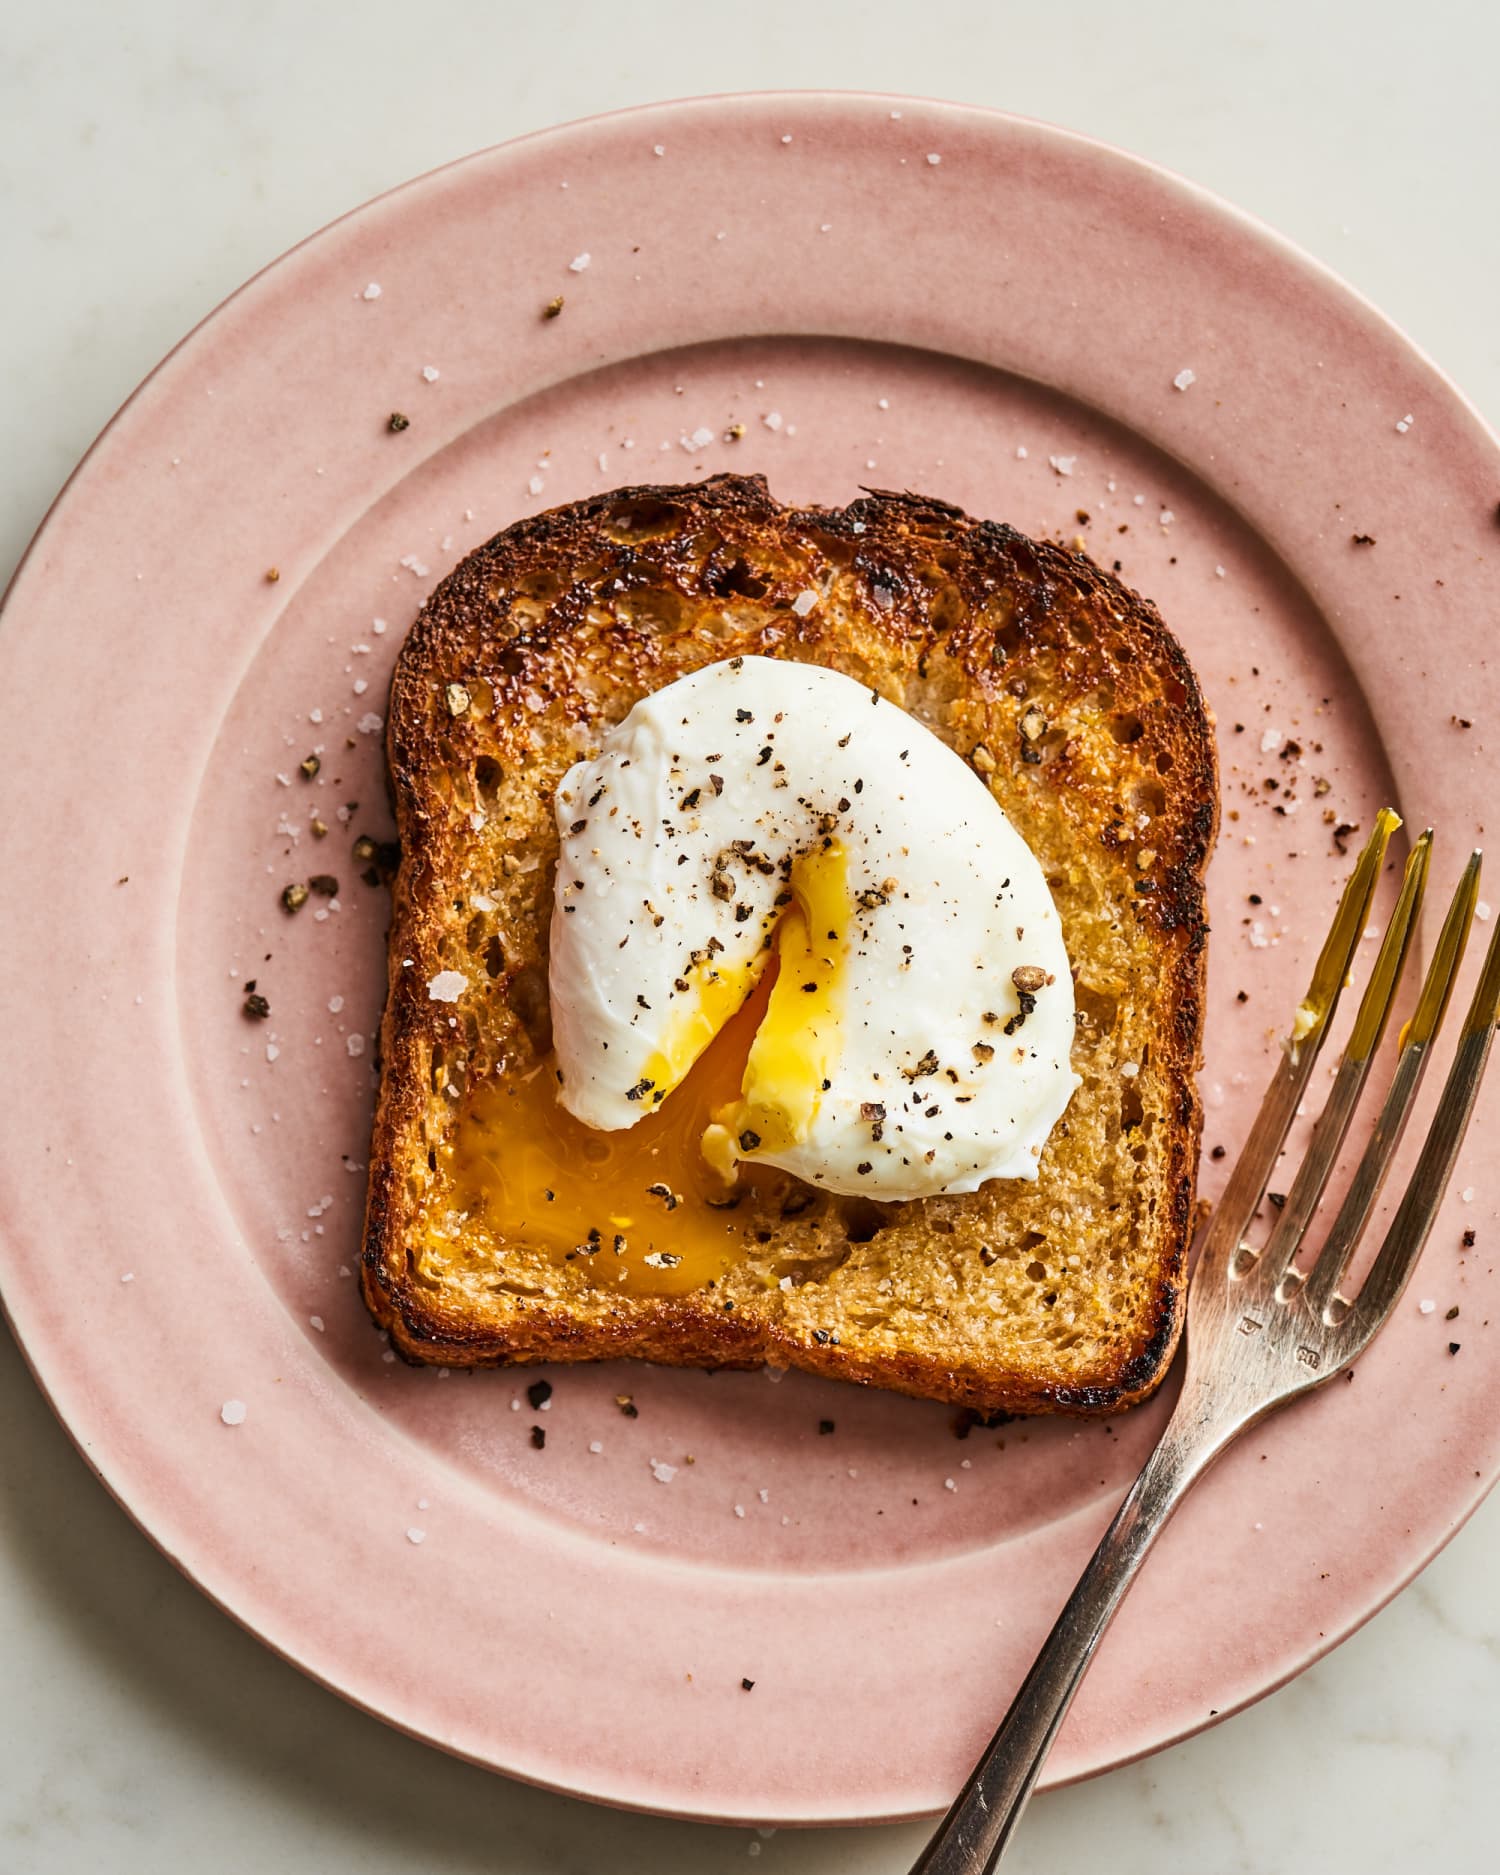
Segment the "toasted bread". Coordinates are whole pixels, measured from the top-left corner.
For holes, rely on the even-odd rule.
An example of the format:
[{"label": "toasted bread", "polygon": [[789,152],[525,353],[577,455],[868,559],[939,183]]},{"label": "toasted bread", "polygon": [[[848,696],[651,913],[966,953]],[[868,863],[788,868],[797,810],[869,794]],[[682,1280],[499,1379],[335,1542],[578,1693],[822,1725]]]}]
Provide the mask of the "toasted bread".
[{"label": "toasted bread", "polygon": [[[693,486],[622,489],[519,522],[467,557],[430,597],[400,654],[392,686],[387,749],[401,840],[361,1277],[368,1306],[406,1358],[455,1366],[632,1357],[684,1366],[784,1365],[989,1411],[1114,1412],[1145,1396],[1160,1380],[1178,1338],[1202,1116],[1196,1091],[1206,939],[1203,875],[1218,824],[1215,745],[1194,673],[1154,608],[1083,557],[915,495],[873,492],[842,510],[789,510],[772,501],[762,478],[719,476]],[[559,779],[643,695],[704,664],[744,652],[828,665],[894,700],[971,762],[1037,854],[1052,889],[1075,975],[1077,1092],[1043,1153],[1036,1182],[992,1181],[975,1193],[876,1206],[774,1179],[747,1190],[733,1220],[737,1252],[717,1282],[688,1293],[622,1294],[598,1282],[590,1265],[503,1233],[461,1201],[453,1179],[454,1141],[477,1094],[548,1062],[547,954],[557,842],[551,803]],[[444,970],[466,986],[451,1006],[427,987]],[[807,617],[792,602],[810,585],[826,596]]]}]

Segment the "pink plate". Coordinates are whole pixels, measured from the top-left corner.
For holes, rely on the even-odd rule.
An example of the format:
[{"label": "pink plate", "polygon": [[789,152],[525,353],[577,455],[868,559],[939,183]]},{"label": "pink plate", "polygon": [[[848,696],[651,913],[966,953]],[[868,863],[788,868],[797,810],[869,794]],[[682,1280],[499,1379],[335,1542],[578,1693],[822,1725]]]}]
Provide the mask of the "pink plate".
[{"label": "pink plate", "polygon": [[[108,1488],[194,1582],[272,1647],[365,1709],[463,1756],[558,1789],[674,1814],[772,1824],[912,1817],[948,1802],[1162,1419],[1164,1400],[1116,1423],[1008,1425],[958,1441],[944,1409],[788,1376],[605,1369],[553,1372],[554,1397],[535,1410],[515,1377],[405,1371],[369,1328],[353,1284],[388,904],[350,849],[386,832],[380,725],[391,658],[426,591],[463,553],[517,517],[615,484],[761,469],[782,499],[843,502],[863,483],[928,490],[1031,531],[1075,536],[1161,603],[1218,708],[1227,819],[1214,871],[1206,1147],[1237,1145],[1345,866],[1334,847],[1389,794],[1411,821],[1437,820],[1444,888],[1490,807],[1500,675],[1485,648],[1494,612],[1500,453],[1474,413],[1390,325],[1300,253],[1178,179],[1071,135],[981,111],[889,98],[793,95],[687,102],[568,127],[473,157],[360,209],[259,275],[176,350],[108,428],[45,523],[7,598],[0,665],[7,873],[0,1276],[10,1320],[57,1411]],[[1460,1525],[1500,1469],[1492,1096],[1410,1299],[1356,1374],[1236,1448],[1169,1529],[1086,1684],[1049,1771],[1075,1779],[1187,1735],[1285,1680],[1379,1608]],[[339,885],[289,918],[280,890],[315,873]],[[270,1019],[241,1014],[253,978]]]}]

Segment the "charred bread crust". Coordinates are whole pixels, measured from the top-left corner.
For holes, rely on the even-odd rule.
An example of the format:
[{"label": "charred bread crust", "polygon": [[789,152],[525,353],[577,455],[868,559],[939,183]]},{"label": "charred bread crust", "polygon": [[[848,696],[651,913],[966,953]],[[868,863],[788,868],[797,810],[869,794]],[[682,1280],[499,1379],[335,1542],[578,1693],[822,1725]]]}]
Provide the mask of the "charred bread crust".
[{"label": "charred bread crust", "polygon": [[[783,509],[760,478],[722,475],[690,487],[658,485],[616,490],[518,522],[472,553],[432,593],[399,656],[391,691],[387,755],[403,853],[395,885],[381,1087],[372,1140],[361,1279],[367,1305],[405,1359],[456,1366],[634,1357],[680,1365],[743,1367],[770,1361],[988,1411],[1106,1414],[1131,1405],[1156,1387],[1177,1345],[1192,1221],[1202,1111],[1192,1077],[1199,1064],[1207,935],[1203,876],[1218,828],[1217,760],[1209,719],[1191,666],[1154,607],[1084,557],[924,496],[873,489],[844,509]],[[410,1230],[429,1162],[423,1140],[430,1095],[423,1065],[445,1038],[424,984],[443,939],[444,881],[454,866],[452,822],[434,788],[435,776],[489,760],[508,773],[534,759],[539,721],[550,739],[569,731],[595,737],[637,698],[703,663],[744,650],[827,662],[874,686],[907,683],[953,693],[946,735],[982,769],[983,730],[1018,684],[1044,673],[1049,696],[1116,687],[1128,707],[1139,672],[1150,671],[1161,706],[1124,720],[1160,770],[1149,871],[1126,826],[1099,813],[1115,782],[1086,769],[1090,753],[1068,742],[1045,751],[1047,797],[1099,866],[1120,846],[1118,905],[1148,940],[1159,977],[1154,1070],[1171,1097],[1168,1152],[1158,1180],[1152,1278],[1129,1335],[1097,1369],[1073,1379],[1035,1367],[815,1340],[778,1320],[700,1293],[676,1297],[611,1296],[587,1310],[567,1291],[528,1301],[500,1321],[480,1318],[418,1280]],[[860,599],[857,642],[790,608],[811,563],[832,565]],[[478,671],[494,696],[484,721],[444,719],[443,686]],[[750,642],[700,635],[701,621],[725,603],[759,608],[769,622]],[[637,594],[654,605],[627,629],[599,622],[599,595],[606,583],[624,607]],[[600,638],[608,638],[607,686],[595,674]],[[509,977],[495,988],[515,1002],[521,986]],[[555,778],[573,757],[551,759]]]}]

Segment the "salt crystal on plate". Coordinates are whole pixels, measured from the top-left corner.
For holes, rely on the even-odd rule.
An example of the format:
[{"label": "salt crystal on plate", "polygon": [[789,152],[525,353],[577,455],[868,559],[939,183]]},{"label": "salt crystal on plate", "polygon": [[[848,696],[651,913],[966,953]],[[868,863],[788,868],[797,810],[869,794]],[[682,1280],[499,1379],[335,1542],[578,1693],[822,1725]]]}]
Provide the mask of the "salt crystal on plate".
[{"label": "salt crystal on plate", "polygon": [[706,426],[700,426],[691,435],[682,439],[682,446],[686,449],[701,449],[707,447],[714,439],[714,432]]},{"label": "salt crystal on plate", "polygon": [[359,732],[367,735],[376,733],[383,728],[383,717],[376,712],[368,712],[361,717],[356,725]]},{"label": "salt crystal on plate", "polygon": [[1049,459],[1050,464],[1059,475],[1067,476],[1072,474],[1077,458],[1072,456],[1051,455]]},{"label": "salt crystal on plate", "polygon": [[377,634],[383,634],[387,628],[387,622],[382,618],[374,618],[372,621],[372,630]]},{"label": "salt crystal on plate", "polygon": [[1460,1194],[1461,1201],[1467,1203],[1472,1203],[1475,1196],[1475,1188],[1471,1186],[1466,1186]]},{"label": "salt crystal on plate", "polygon": [[592,1454],[600,1454],[603,1450],[602,1442],[596,1440],[590,1442],[588,1449]]},{"label": "salt crystal on plate", "polygon": [[955,1480],[950,1477],[944,1479],[944,1488],[950,1491],[957,1491],[957,1484]]},{"label": "salt crystal on plate", "polygon": [[580,273],[587,269],[591,261],[591,255],[586,251],[576,256],[569,264],[569,272]]},{"label": "salt crystal on plate", "polygon": [[762,421],[765,427],[773,431],[781,430],[783,423],[783,417],[779,411],[774,410],[762,416]]},{"label": "salt crystal on plate", "polygon": [[743,1505],[735,1504],[733,1507],[734,1515],[738,1518],[743,1519],[746,1514]]},{"label": "salt crystal on plate", "polygon": [[430,365],[422,367],[421,375],[426,382],[431,383],[438,381],[441,374],[437,367]]},{"label": "salt crystal on plate", "polygon": [[1475,906],[1475,917],[1482,922],[1489,922],[1491,915],[1491,907],[1486,901],[1478,900]]},{"label": "salt crystal on plate", "polygon": [[655,144],[653,147],[654,156],[661,157],[665,156],[665,146],[662,144]]},{"label": "salt crystal on plate", "polygon": [[344,1006],[344,997],[337,995],[329,999],[327,1006],[330,1012],[336,1014],[340,1012]]},{"label": "salt crystal on plate", "polygon": [[1173,385],[1180,391],[1184,391],[1196,382],[1196,374],[1191,368],[1185,367],[1173,377]]},{"label": "salt crystal on plate", "polygon": [[407,1529],[406,1534],[408,1541],[415,1546],[421,1544],[426,1539],[426,1532],[422,1527],[412,1526]]},{"label": "salt crystal on plate", "polygon": [[796,596],[792,603],[792,609],[799,617],[806,617],[815,607],[818,601],[818,595],[815,590],[805,589]]},{"label": "salt crystal on plate", "polygon": [[1419,1312],[1425,1315],[1431,1314],[1435,1311],[1436,1305],[1435,1301],[1428,1298],[1424,1298],[1418,1304]]},{"label": "salt crystal on plate", "polygon": [[280,1051],[279,1046],[271,1042],[267,1042],[265,1052],[267,1062],[273,1062],[278,1059]]},{"label": "salt crystal on plate", "polygon": [[364,287],[361,297],[367,301],[374,301],[381,297],[382,289],[378,283],[372,281]]},{"label": "salt crystal on plate", "polygon": [[120,1280],[122,1284],[127,1284],[133,1282],[134,1278],[134,1271],[122,1273]]},{"label": "salt crystal on plate", "polygon": [[1027,459],[1028,455],[1028,449],[1023,445],[1017,447],[1016,452],[1017,459]]},{"label": "salt crystal on plate", "polygon": [[[415,554],[408,554],[401,558],[399,564],[413,573],[414,577],[426,577],[430,571],[430,567],[426,564]],[[320,717],[313,720],[321,720]]]},{"label": "salt crystal on plate", "polygon": [[435,974],[428,982],[428,992],[430,1000],[455,1004],[468,986],[468,979],[464,974],[455,970],[445,970]]},{"label": "salt crystal on plate", "polygon": [[1396,423],[1395,427],[1398,433],[1406,433],[1414,423],[1414,417],[1408,412],[1403,418]]},{"label": "salt crystal on plate", "polygon": [[529,493],[534,496],[539,496],[543,493],[545,484],[543,478],[539,475],[533,475],[529,478],[528,487]]},{"label": "salt crystal on plate", "polygon": [[247,1413],[246,1403],[237,1399],[228,1399],[222,1405],[220,1411],[221,1420],[226,1426],[236,1427],[244,1423]]},{"label": "salt crystal on plate", "polygon": [[781,136],[780,141],[783,145],[789,145],[793,140],[791,133],[786,133]]},{"label": "salt crystal on plate", "polygon": [[346,1048],[348,1055],[352,1058],[357,1058],[363,1054],[365,1047],[365,1040],[362,1034],[352,1033],[346,1037]]},{"label": "salt crystal on plate", "polygon": [[942,161],[941,153],[929,152],[926,157],[926,162],[931,166],[939,166]]},{"label": "salt crystal on plate", "polygon": [[677,1474],[678,1467],[654,1458],[649,1461],[652,1474],[657,1481],[665,1484],[670,1482]]},{"label": "salt crystal on plate", "polygon": [[315,1331],[321,1334],[325,1332],[325,1323],[321,1316],[314,1314],[309,1317],[309,1324]]},{"label": "salt crystal on plate", "polygon": [[1260,745],[1262,753],[1269,753],[1281,748],[1284,738],[1282,732],[1273,726],[1266,729],[1262,736]]}]

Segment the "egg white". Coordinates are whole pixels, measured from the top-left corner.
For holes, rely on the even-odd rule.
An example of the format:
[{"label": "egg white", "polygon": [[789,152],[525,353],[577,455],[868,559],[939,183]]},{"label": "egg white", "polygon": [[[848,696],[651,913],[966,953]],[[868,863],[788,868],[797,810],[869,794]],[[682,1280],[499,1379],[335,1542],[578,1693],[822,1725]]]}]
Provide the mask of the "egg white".
[{"label": "egg white", "polygon": [[[768,966],[781,922],[812,865],[838,863],[844,916],[812,930],[825,971],[818,1083],[786,1092],[801,1136],[772,1142],[730,1120],[725,1157],[771,1163],[823,1189],[887,1200],[974,1190],[991,1178],[1034,1178],[1042,1148],[1079,1082],[1069,1063],[1075,1016],[1071,974],[1056,910],[1038,862],[978,774],[914,717],[843,674],[789,660],[745,657],[710,665],[643,699],[559,785],[555,807],[561,845],[551,932],[550,987],[561,1102],[590,1127],[629,1128],[660,1104]],[[763,1083],[806,1076],[813,1050],[781,1049]]]}]

